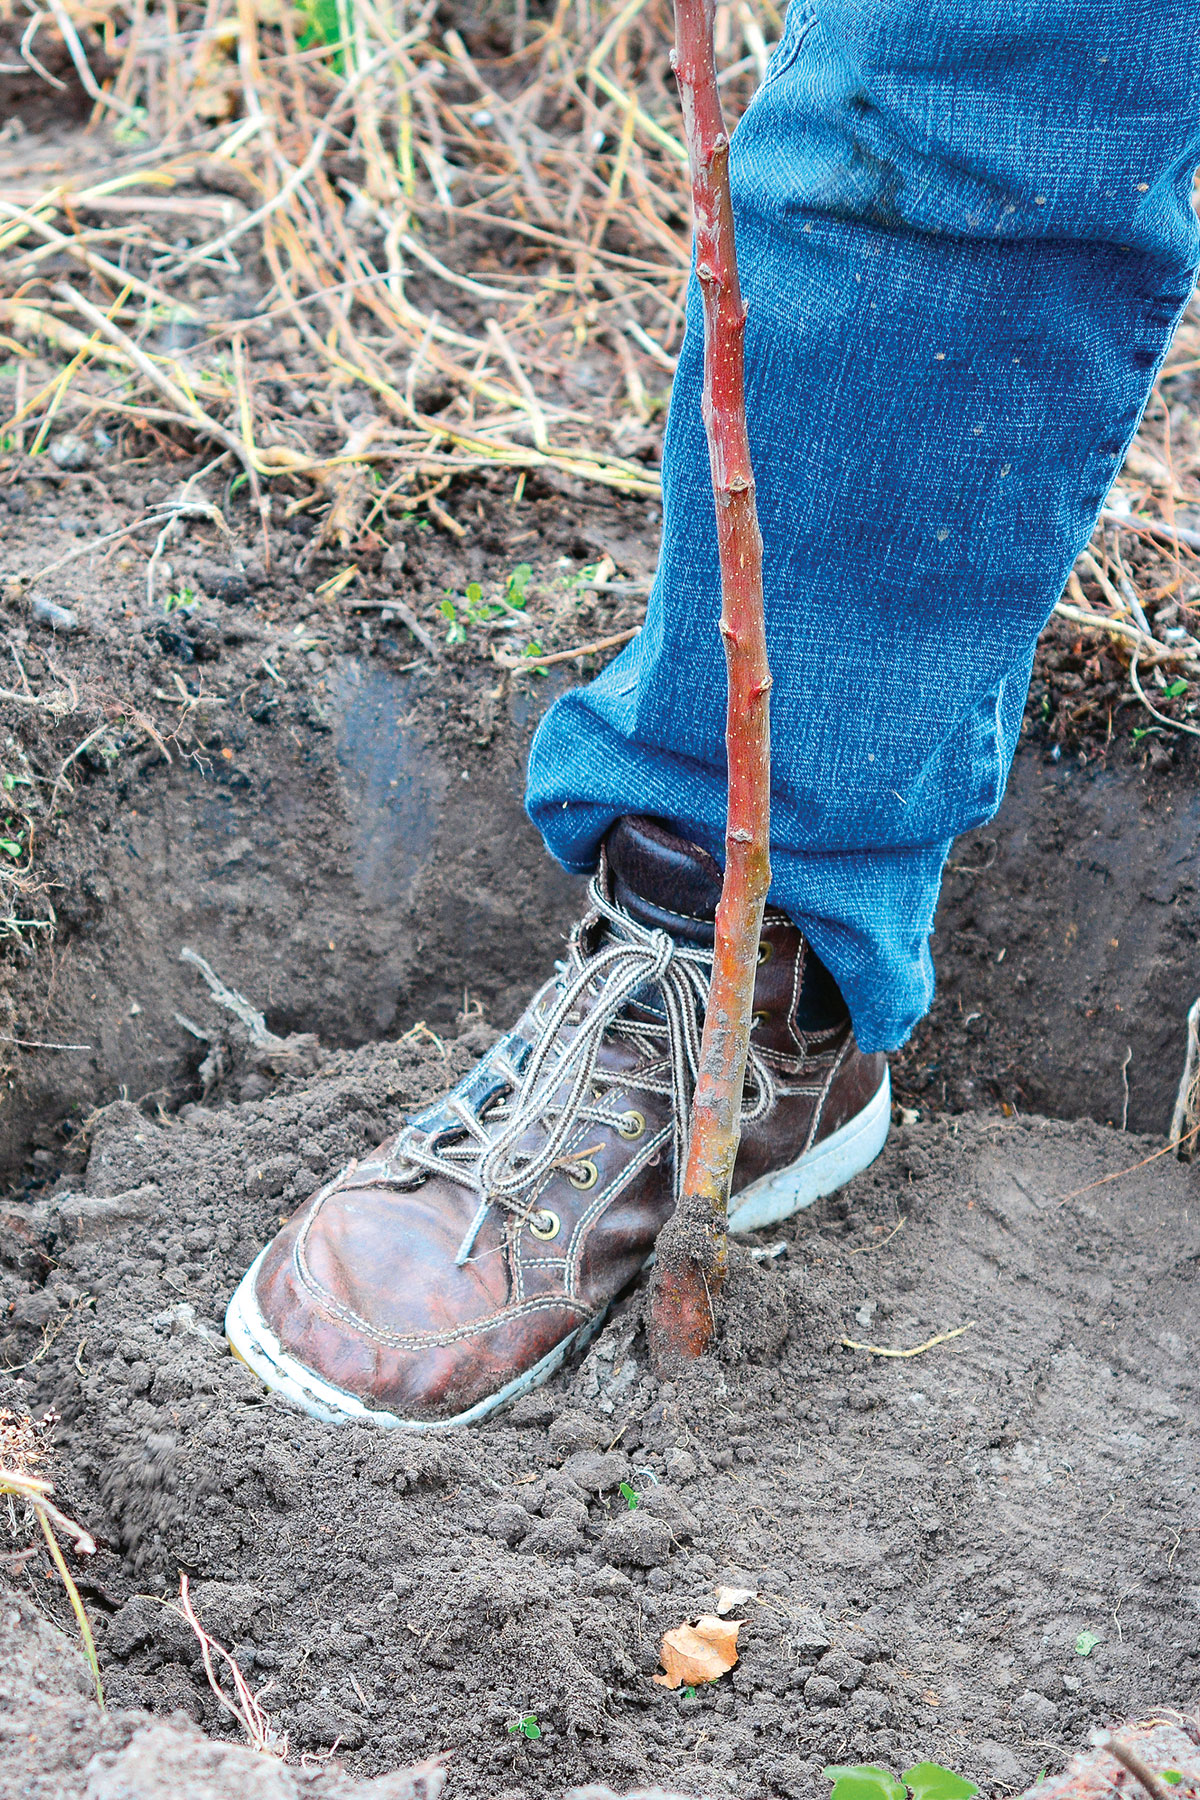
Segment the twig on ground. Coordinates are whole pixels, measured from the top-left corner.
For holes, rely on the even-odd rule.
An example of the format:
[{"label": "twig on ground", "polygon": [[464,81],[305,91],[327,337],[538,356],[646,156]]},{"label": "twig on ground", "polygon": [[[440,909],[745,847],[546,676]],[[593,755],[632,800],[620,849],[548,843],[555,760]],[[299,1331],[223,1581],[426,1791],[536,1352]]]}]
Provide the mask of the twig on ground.
[{"label": "twig on ground", "polygon": [[1171,718],[1154,706],[1147,696],[1141,684],[1138,671],[1138,655],[1135,650],[1129,665],[1129,675],[1130,683],[1137,698],[1151,715],[1160,723],[1172,730],[1200,737],[1200,726],[1193,725],[1181,720]]},{"label": "twig on ground", "polygon": [[525,656],[515,656],[493,647],[493,659],[502,667],[513,670],[544,668],[622,646],[638,635],[641,629],[639,625],[571,649],[545,655]]},{"label": "twig on ground", "polygon": [[1186,1144],[1193,1143],[1200,1132],[1200,1122],[1178,1137],[1174,1136],[1162,1147],[1135,1163],[1091,1182],[1058,1198],[1058,1204],[1065,1204],[1097,1188],[1111,1183],[1133,1173]]},{"label": "twig on ground", "polygon": [[1161,540],[1173,546],[1180,545],[1200,551],[1200,531],[1167,524],[1161,521],[1133,516],[1105,508],[1100,515],[1101,522],[1132,533]]},{"label": "twig on ground", "polygon": [[247,1031],[255,1045],[264,1048],[279,1048],[284,1042],[267,1027],[263,1014],[252,1006],[241,994],[227,986],[216,974],[209,963],[188,946],[180,950],[180,959],[196,969],[208,987],[215,1001],[238,1018]]},{"label": "twig on ground", "polygon": [[1085,607],[1058,601],[1053,610],[1053,615],[1088,628],[1106,632],[1135,647],[1136,652],[1148,654],[1155,662],[1190,662],[1200,674],[1200,647],[1195,644],[1179,647],[1166,645],[1122,619],[1109,617]]},{"label": "twig on ground", "polygon": [[1134,1777],[1153,1800],[1175,1800],[1174,1790],[1155,1773],[1128,1743],[1102,1730],[1094,1730],[1091,1735],[1091,1740],[1095,1747],[1108,1753]]},{"label": "twig on ground", "polygon": [[71,1044],[25,1039],[7,1034],[0,1033],[0,1042],[10,1043],[18,1047],[42,1050],[84,1052],[92,1051],[93,1045]]},{"label": "twig on ground", "polygon": [[934,1336],[920,1344],[911,1348],[897,1349],[862,1343],[843,1337],[840,1341],[844,1347],[868,1353],[879,1357],[904,1359],[916,1357],[933,1348],[957,1338],[974,1327],[977,1321],[972,1320],[961,1326]]}]

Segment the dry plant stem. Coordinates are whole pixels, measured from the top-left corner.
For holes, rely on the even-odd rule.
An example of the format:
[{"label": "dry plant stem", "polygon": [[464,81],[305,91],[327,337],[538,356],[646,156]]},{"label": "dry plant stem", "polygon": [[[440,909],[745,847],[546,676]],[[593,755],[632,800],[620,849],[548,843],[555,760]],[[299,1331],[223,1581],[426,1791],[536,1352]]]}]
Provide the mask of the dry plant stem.
[{"label": "dry plant stem", "polygon": [[78,1588],[68,1569],[47,1517],[47,1508],[43,1505],[35,1505],[35,1512],[57,1571],[63,1583],[80,1632],[84,1654],[92,1676],[98,1705],[103,1709],[106,1703],[92,1631]]},{"label": "dry plant stem", "polygon": [[725,875],[716,917],[713,973],[703,1032],[686,1168],[675,1213],[659,1238],[651,1302],[650,1342],[660,1370],[702,1355],[714,1332],[713,1295],[725,1278],[727,1203],[737,1151],[760,930],[769,883],[769,689],[762,587],[762,551],[746,420],[744,380],[745,309],[738,280],[729,171],[729,148],[717,84],[713,36],[714,0],[676,0],[676,49],[673,60],[681,97],[692,182],[697,274],[703,297],[705,349],[703,405],[715,502],[722,596],[720,630],[725,647],[728,684],[726,737],[728,781]]},{"label": "dry plant stem", "polygon": [[1098,1748],[1106,1751],[1136,1779],[1152,1800],[1171,1800],[1173,1789],[1153,1771],[1131,1745],[1111,1735],[1099,1732],[1092,1734]]},{"label": "dry plant stem", "polygon": [[93,1679],[98,1704],[103,1708],[105,1700],[93,1635],[79,1590],[65,1562],[53,1526],[72,1539],[76,1555],[85,1556],[95,1554],[95,1542],[84,1528],[54,1505],[50,1498],[54,1490],[50,1482],[21,1468],[0,1466],[0,1493],[20,1498],[29,1504],[46,1541],[50,1555],[64,1587],[79,1629],[84,1653]]}]

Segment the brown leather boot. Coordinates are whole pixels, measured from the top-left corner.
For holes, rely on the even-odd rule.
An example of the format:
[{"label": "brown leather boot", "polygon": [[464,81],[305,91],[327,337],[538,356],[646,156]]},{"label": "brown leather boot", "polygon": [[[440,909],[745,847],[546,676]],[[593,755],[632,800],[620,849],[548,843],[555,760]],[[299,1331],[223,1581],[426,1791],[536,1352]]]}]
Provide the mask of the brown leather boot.
[{"label": "brown leather boot", "polygon": [[[708,985],[719,870],[711,856],[650,819],[624,818],[613,827],[590,891],[591,909],[572,935],[567,956],[515,1025],[452,1092],[419,1114],[368,1159],[351,1165],[315,1194],[251,1267],[230,1304],[225,1327],[233,1348],[268,1386],[319,1418],[428,1429],[472,1423],[547,1376],[598,1329],[611,1302],[645,1266],[675,1198]],[[748,1232],[778,1221],[845,1183],[882,1150],[891,1116],[886,1059],[859,1053],[842,997],[799,931],[783,914],[768,912],[762,931],[743,1128],[729,1224]]]}]

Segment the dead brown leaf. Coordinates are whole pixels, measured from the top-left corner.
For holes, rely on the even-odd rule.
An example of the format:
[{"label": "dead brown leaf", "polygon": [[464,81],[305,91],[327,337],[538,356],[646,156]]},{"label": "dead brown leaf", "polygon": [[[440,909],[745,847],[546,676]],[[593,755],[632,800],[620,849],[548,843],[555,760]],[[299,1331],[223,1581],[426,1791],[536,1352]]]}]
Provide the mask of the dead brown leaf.
[{"label": "dead brown leaf", "polygon": [[758,1599],[756,1590],[729,1586],[724,1586],[717,1589],[717,1614],[723,1618],[730,1612]]},{"label": "dead brown leaf", "polygon": [[653,1677],[655,1683],[675,1690],[685,1684],[694,1686],[716,1681],[738,1662],[737,1638],[742,1623],[707,1615],[697,1619],[695,1626],[685,1623],[665,1633],[660,1645],[660,1657],[665,1673]]}]

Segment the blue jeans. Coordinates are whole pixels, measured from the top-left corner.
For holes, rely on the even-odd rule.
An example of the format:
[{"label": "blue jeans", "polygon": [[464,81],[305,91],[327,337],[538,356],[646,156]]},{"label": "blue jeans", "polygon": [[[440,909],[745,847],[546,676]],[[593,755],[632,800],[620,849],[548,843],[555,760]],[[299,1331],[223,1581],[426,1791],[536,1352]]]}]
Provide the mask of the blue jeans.
[{"label": "blue jeans", "polygon": [[[733,175],[743,287],[748,301],[748,406],[765,551],[767,624],[772,673],[772,899],[802,927],[844,991],[863,1050],[897,1047],[931,1003],[933,980],[928,941],[944,862],[953,837],[995,814],[1015,750],[1036,640],[1119,467],[1192,284],[1198,249],[1190,186],[1200,155],[1200,22],[1182,0],[791,0],[784,36],[734,140]],[[712,501],[700,408],[701,306],[694,293],[665,439],[663,549],[644,631],[591,685],[560,698],[544,717],[531,753],[527,805],[550,850],[568,869],[590,870],[610,822],[627,811],[657,815],[720,856],[724,829],[724,678]]]}]

